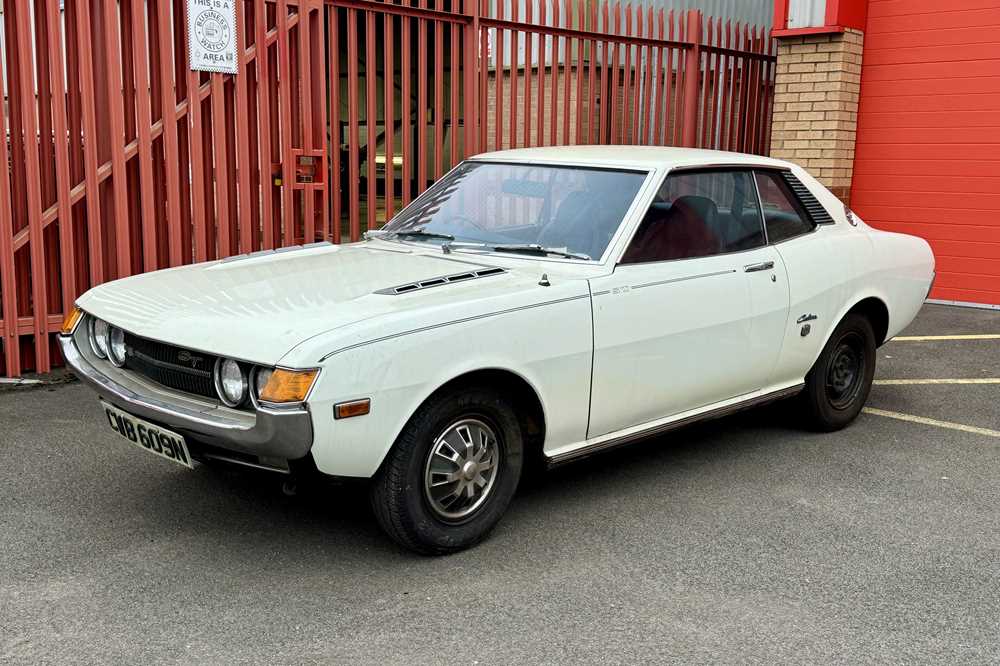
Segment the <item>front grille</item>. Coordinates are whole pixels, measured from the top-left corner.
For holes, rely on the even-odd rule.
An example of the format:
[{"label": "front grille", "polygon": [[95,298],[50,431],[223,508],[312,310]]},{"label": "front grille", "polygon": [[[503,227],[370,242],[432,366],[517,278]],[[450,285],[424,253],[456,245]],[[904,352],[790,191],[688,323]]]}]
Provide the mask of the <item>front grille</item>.
[{"label": "front grille", "polygon": [[213,380],[213,370],[217,357],[142,338],[125,333],[126,357],[125,367],[161,385],[177,390],[213,399],[217,398]]}]

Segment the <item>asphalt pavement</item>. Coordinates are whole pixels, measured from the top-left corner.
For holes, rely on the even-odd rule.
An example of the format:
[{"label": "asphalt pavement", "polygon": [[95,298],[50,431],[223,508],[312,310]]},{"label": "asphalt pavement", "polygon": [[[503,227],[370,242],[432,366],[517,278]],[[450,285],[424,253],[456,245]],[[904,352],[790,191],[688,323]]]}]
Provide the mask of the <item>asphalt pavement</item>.
[{"label": "asphalt pavement", "polygon": [[[829,435],[802,432],[789,405],[777,405],[691,428],[546,473],[522,489],[491,539],[467,552],[436,559],[403,552],[380,533],[361,488],[317,486],[288,498],[271,475],[201,467],[193,473],[136,449],[108,431],[93,393],[78,384],[0,392],[0,663],[518,663],[753,662],[840,663],[877,662],[998,663],[1000,657],[1000,383],[876,385],[869,406],[897,416],[865,413],[847,430]],[[893,341],[879,350],[878,379],[1000,379],[1000,339],[918,340]],[[928,305],[904,336],[1000,334],[1000,312]]]}]

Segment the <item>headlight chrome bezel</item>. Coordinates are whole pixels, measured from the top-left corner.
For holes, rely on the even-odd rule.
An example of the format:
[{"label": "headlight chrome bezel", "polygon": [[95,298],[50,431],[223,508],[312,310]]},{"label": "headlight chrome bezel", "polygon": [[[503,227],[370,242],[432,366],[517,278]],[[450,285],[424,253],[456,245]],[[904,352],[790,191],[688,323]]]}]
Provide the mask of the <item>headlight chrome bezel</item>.
[{"label": "headlight chrome bezel", "polygon": [[[218,398],[225,405],[232,408],[237,408],[246,403],[250,393],[250,388],[248,378],[248,374],[244,367],[237,361],[233,359],[223,357],[219,357],[216,361],[213,371],[213,381]],[[223,369],[228,363],[232,363],[239,371],[241,386],[241,391],[239,399],[235,401],[230,397],[224,389],[224,381],[222,375]]]},{"label": "headlight chrome bezel", "polygon": [[[115,366],[120,368],[125,365],[127,350],[125,340],[125,333],[123,329],[113,326],[109,326],[109,330],[107,344],[107,359]],[[120,358],[116,352],[117,343],[120,343]],[[116,342],[116,335],[120,336],[120,340]]]},{"label": "headlight chrome bezel", "polygon": [[[100,359],[109,359],[110,338],[109,340],[111,326],[105,321],[96,317],[92,317],[88,324],[88,336],[92,351]],[[98,331],[99,326],[105,327],[103,332]],[[102,341],[104,346],[101,346]]]}]

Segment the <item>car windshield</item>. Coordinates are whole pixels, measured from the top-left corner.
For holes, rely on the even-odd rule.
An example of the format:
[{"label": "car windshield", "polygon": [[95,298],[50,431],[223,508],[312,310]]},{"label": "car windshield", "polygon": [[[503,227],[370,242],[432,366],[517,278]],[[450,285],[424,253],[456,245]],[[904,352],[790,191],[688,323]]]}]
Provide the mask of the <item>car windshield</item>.
[{"label": "car windshield", "polygon": [[479,244],[485,248],[534,256],[549,256],[579,259],[600,259],[647,176],[645,172],[607,169],[468,161],[463,163],[432,186],[425,194],[404,210],[383,229],[386,237],[421,242],[448,243],[459,249],[463,243]]}]

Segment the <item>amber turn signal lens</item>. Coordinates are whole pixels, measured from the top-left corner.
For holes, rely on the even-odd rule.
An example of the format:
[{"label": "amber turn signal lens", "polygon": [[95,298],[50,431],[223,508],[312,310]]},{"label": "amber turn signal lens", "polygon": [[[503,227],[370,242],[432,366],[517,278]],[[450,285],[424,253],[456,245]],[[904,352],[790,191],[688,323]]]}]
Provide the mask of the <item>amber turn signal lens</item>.
[{"label": "amber turn signal lens", "polygon": [[67,336],[72,335],[81,318],[82,318],[83,312],[78,308],[74,306],[66,315],[61,326],[60,333]]},{"label": "amber turn signal lens", "polygon": [[334,415],[336,419],[341,419],[365,415],[370,412],[370,399],[365,399],[352,401],[338,404],[334,406]]},{"label": "amber turn signal lens", "polygon": [[278,368],[273,372],[260,393],[259,400],[272,403],[283,403],[302,402],[306,397],[318,373],[318,369],[304,370],[290,370]]}]

